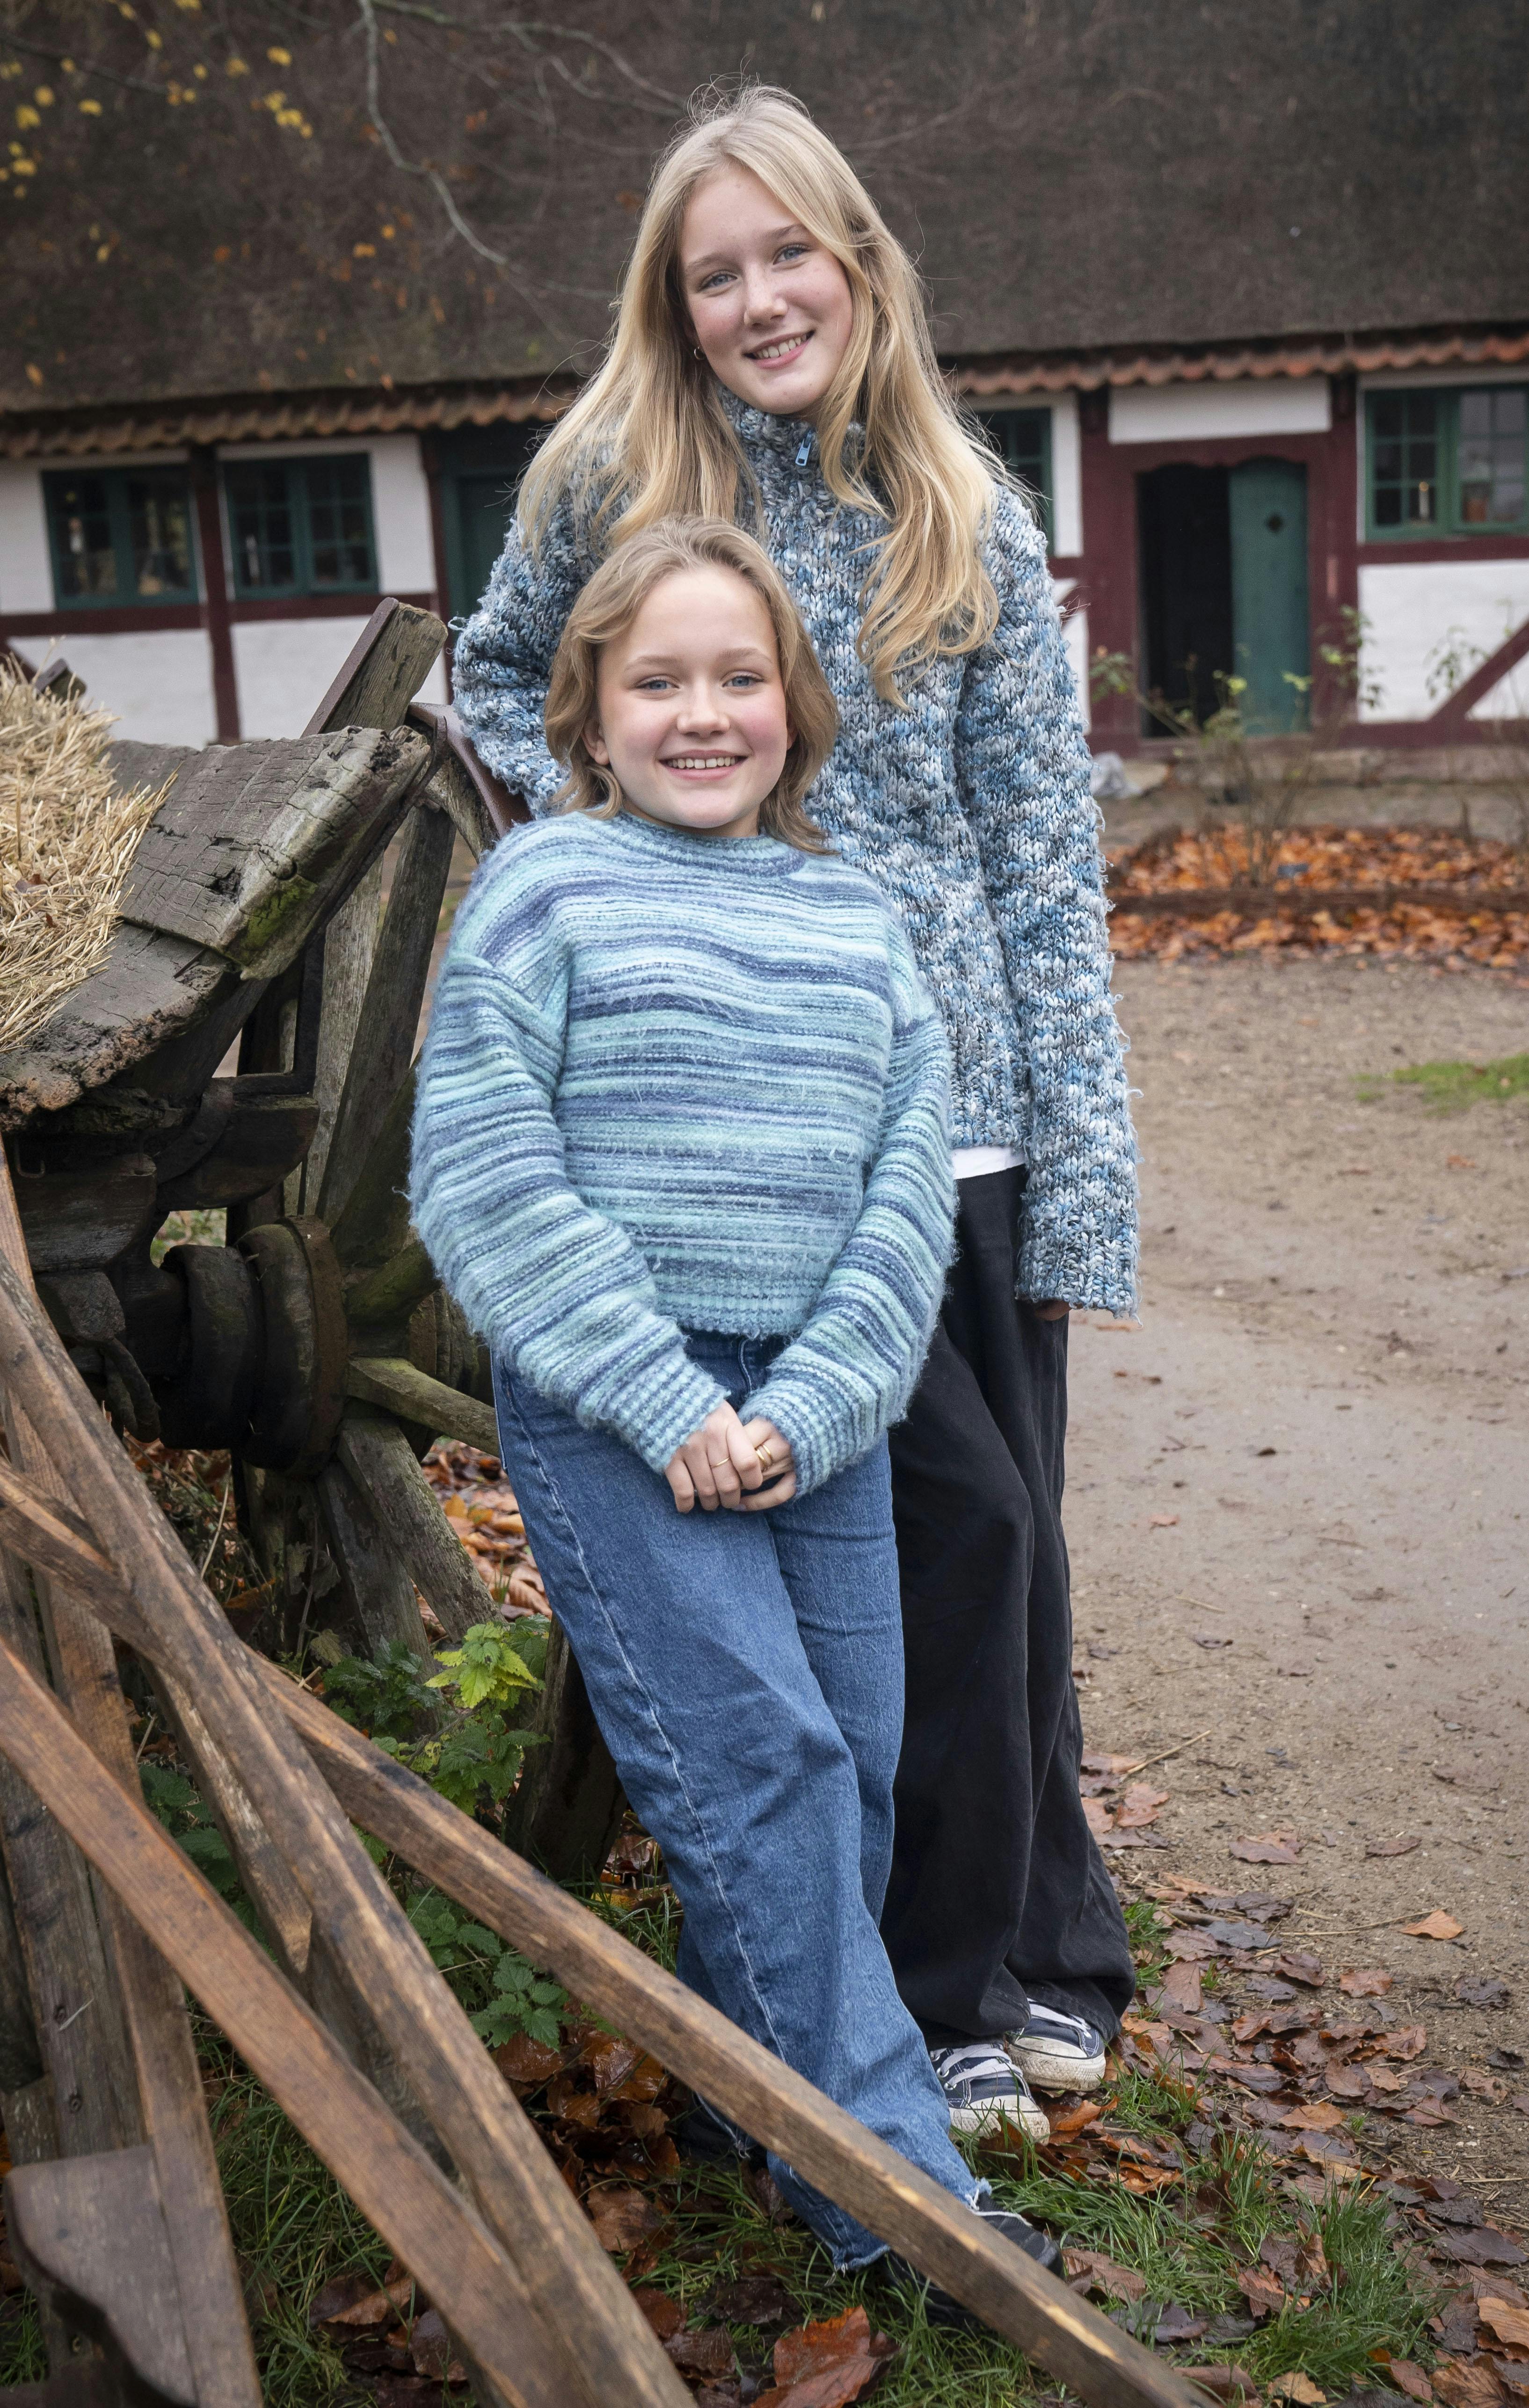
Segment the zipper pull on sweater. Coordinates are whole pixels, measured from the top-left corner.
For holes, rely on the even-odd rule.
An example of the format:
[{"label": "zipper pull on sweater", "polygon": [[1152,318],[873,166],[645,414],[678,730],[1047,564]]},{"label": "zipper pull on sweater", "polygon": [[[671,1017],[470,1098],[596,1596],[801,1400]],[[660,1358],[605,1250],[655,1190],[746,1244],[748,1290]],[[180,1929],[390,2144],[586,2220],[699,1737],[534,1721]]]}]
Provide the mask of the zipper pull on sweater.
[{"label": "zipper pull on sweater", "polygon": [[795,466],[799,469],[806,467],[810,460],[815,436],[809,431],[801,443],[795,455]]}]

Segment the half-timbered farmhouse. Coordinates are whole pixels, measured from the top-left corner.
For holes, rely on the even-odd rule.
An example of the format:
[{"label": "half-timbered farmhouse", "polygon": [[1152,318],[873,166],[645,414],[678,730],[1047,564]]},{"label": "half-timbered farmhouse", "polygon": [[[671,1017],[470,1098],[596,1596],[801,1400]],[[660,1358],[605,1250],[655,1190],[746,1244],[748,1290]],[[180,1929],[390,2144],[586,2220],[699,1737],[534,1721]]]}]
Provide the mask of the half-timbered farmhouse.
[{"label": "half-timbered farmhouse", "polygon": [[[1091,654],[1131,654],[1141,685],[1211,699],[1217,670],[1247,677],[1249,711],[1270,730],[1294,724],[1321,651],[1363,626],[1365,686],[1354,742],[1430,748],[1467,743],[1519,711],[1512,669],[1529,648],[1529,256],[1525,244],[1529,19],[1483,0],[1439,10],[1422,0],[622,0],[563,24],[395,0],[234,0],[219,18],[193,0],[140,0],[110,9],[42,0],[0,44],[9,155],[0,168],[7,308],[0,322],[0,640],[33,664],[56,646],[135,735],[182,742],[292,732],[382,592],[463,614],[485,583],[529,446],[596,358],[651,158],[695,87],[741,71],[795,89],[845,146],[922,265],[952,382],[1038,496],[1084,696]],[[1135,701],[1095,699],[1094,739],[1129,752],[1150,737]]]}]

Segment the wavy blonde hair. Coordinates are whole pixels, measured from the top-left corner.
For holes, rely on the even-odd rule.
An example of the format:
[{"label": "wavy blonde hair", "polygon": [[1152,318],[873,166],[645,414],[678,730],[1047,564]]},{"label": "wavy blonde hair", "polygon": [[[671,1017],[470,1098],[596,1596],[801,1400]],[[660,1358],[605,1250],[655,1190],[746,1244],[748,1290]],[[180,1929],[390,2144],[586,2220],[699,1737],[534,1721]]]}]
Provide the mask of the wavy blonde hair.
[{"label": "wavy blonde hair", "polygon": [[551,666],[544,718],[549,751],[571,771],[554,800],[557,809],[611,818],[622,807],[622,796],[614,773],[591,755],[586,732],[596,713],[599,651],[626,633],[656,585],[674,573],[717,566],[736,574],[755,592],[769,615],[792,736],[780,779],[760,808],[760,830],[803,851],[821,853],[831,850],[822,833],[806,813],[802,801],[832,751],[837,733],[838,709],[796,608],[779,574],[759,542],[721,518],[677,518],[641,528],[626,538],[582,588],[569,613]]},{"label": "wavy blonde hair", "polygon": [[705,103],[678,134],[655,168],[621,293],[615,330],[603,366],[540,449],[521,489],[521,523],[534,547],[562,497],[593,509],[596,539],[618,543],[676,514],[736,520],[743,493],[763,525],[759,491],[704,358],[697,361],[678,271],[685,208],[700,180],[725,163],[751,171],[843,268],[853,298],[850,340],[819,409],[816,430],[824,480],[838,502],[885,520],[863,588],[859,649],[883,698],[898,701],[897,672],[978,647],[995,628],[999,606],[979,551],[1002,468],[960,415],[939,375],[915,268],[842,153],[788,92],[760,84],[726,103]]}]

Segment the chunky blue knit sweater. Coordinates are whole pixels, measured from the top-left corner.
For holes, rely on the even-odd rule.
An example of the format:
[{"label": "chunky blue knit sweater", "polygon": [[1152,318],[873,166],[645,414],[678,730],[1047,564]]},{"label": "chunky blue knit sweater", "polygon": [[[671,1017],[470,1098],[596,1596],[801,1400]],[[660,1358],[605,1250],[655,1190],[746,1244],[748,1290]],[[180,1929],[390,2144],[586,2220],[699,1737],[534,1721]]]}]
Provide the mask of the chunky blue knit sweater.
[{"label": "chunky blue knit sweater", "polygon": [[[847,860],[862,865],[900,915],[944,1020],[953,1064],[953,1143],[1020,1149],[1030,1169],[1022,1210],[1020,1291],[1030,1297],[1061,1297],[1122,1314],[1134,1309],[1137,1245],[1135,1156],[1120,1036],[1111,1001],[1105,908],[1087,751],[1039,532],[1022,500],[999,487],[985,556],[1002,608],[994,637],[972,654],[939,659],[903,681],[906,709],[883,702],[856,650],[867,559],[882,523],[837,506],[822,480],[810,427],[748,408],[722,395],[763,494],[766,522],[759,530],[795,598],[840,707],[841,735],[807,806]],[[530,556],[517,526],[455,652],[454,681],[459,712],[483,759],[541,812],[563,778],[545,749],[542,718],[550,664],[569,606],[599,556],[565,509]]]},{"label": "chunky blue knit sweater", "polygon": [[866,877],[832,857],[809,856],[770,838],[701,838],[624,814],[612,822],[567,815],[513,835],[488,854],[455,921],[424,1050],[414,1125],[412,1202],[418,1233],[473,1326],[536,1389],[586,1424],[610,1427],[658,1470],[723,1396],[685,1353],[680,1327],[791,1338],[742,1413],[767,1415],[790,1440],[804,1491],[862,1455],[907,1405],[933,1328],[950,1250],[952,1206],[946,1043],[904,931]]}]

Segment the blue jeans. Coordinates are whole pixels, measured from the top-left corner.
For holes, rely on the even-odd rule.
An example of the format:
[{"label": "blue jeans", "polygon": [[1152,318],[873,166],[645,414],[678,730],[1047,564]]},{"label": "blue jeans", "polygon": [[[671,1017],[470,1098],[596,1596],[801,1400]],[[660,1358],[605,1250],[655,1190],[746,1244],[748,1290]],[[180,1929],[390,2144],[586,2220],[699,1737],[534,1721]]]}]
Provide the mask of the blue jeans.
[{"label": "blue jeans", "polygon": [[[950,2139],[948,2106],[917,2026],[900,2000],[878,1927],[893,1854],[893,1784],[901,1740],[903,1679],[900,1608],[886,1443],[811,1495],[763,1514],[678,1512],[666,1483],[609,1432],[583,1428],[500,1365],[494,1375],[502,1453],[551,1603],[564,1625],[632,1806],[660,1845],[685,1914],[677,1970],[690,1986],[952,2193],[970,2203],[983,2191]],[[884,2244],[773,2157],[775,2181],[845,2271],[871,2262]],[[758,1383],[779,1342],[691,1334],[688,1350],[738,1404]]]}]

